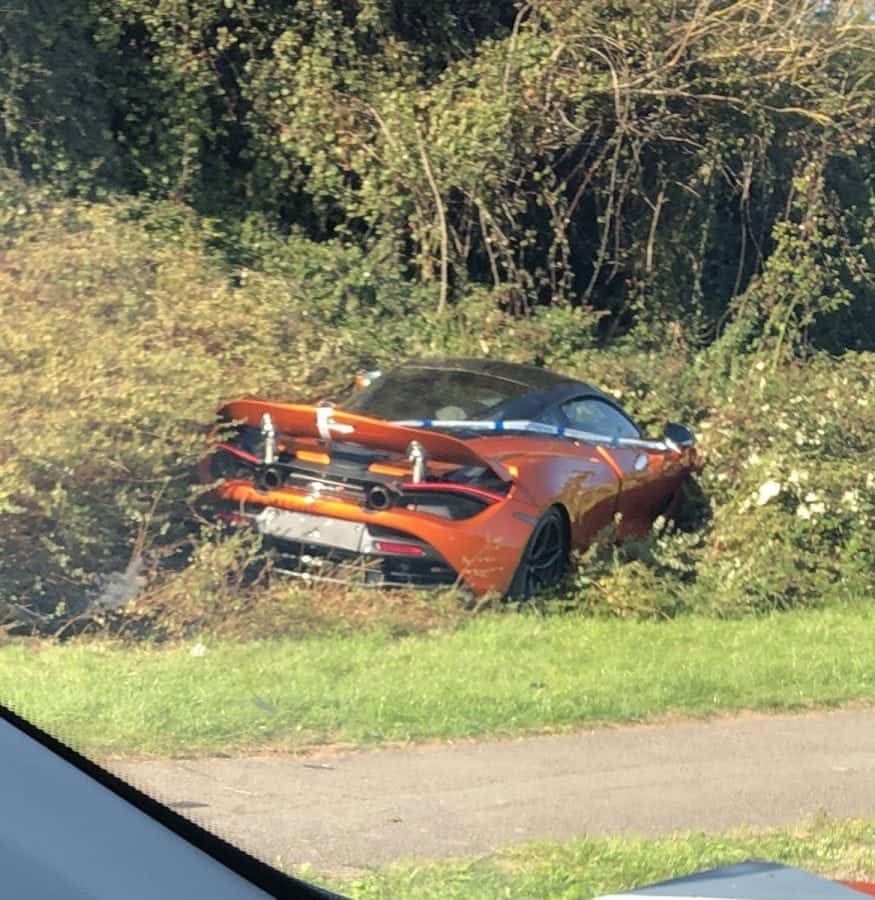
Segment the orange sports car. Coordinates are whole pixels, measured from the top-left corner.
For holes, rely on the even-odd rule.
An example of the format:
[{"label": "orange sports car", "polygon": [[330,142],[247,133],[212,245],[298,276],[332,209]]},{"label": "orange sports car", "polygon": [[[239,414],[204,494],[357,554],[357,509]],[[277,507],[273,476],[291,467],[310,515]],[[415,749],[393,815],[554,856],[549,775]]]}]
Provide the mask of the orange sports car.
[{"label": "orange sports car", "polygon": [[594,386],[535,367],[472,358],[410,361],[389,372],[358,376],[357,389],[335,404],[296,405],[244,397],[226,404],[219,412],[228,436],[215,444],[201,474],[218,485],[211,495],[217,517],[232,525],[256,528],[277,556],[276,569],[306,578],[362,582],[382,586],[437,586],[459,584],[478,596],[491,591],[521,599],[558,583],[566,571],[572,549],[583,548],[619,515],[620,537],[645,533],[658,515],[672,512],[683,482],[699,466],[694,437],[684,425],[668,424],[660,440],[647,439],[615,400]]}]

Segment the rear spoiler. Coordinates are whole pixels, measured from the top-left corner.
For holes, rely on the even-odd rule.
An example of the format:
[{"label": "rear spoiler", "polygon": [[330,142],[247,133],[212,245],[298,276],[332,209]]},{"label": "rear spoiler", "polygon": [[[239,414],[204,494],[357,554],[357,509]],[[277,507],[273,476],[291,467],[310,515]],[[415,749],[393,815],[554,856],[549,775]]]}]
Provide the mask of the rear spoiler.
[{"label": "rear spoiler", "polygon": [[219,415],[227,420],[242,421],[252,427],[261,428],[264,414],[269,414],[273,427],[279,435],[319,438],[328,443],[334,440],[343,440],[371,448],[407,455],[411,442],[418,442],[435,461],[451,463],[463,466],[481,466],[490,470],[503,480],[510,480],[510,476],[501,464],[483,457],[464,441],[435,431],[401,425],[348,412],[324,405],[320,406],[278,403],[251,398],[230,401],[219,410]]}]

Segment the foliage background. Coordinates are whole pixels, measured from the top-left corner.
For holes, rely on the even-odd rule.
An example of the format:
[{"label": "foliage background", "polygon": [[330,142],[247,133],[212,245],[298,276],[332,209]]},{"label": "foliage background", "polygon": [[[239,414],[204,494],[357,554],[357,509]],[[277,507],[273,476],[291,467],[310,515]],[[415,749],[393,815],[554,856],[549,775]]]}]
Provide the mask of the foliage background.
[{"label": "foliage background", "polygon": [[81,608],[106,574],[144,557],[154,596],[192,605],[191,622],[228,597],[226,570],[245,565],[252,548],[201,549],[186,573],[154,575],[188,536],[189,472],[217,400],[248,391],[293,398],[334,391],[358,368],[424,353],[488,355],[551,366],[602,383],[656,430],[670,417],[697,427],[708,456],[698,527],[660,532],[632,548],[594,547],[559,602],[622,615],[669,615],[696,607],[728,614],[872,593],[875,303],[875,43],[872,6],[861,0],[609,0],[605,2],[332,2],[23,0],[0,12],[0,408],[7,425],[0,437],[0,600],[9,615],[54,622]]}]

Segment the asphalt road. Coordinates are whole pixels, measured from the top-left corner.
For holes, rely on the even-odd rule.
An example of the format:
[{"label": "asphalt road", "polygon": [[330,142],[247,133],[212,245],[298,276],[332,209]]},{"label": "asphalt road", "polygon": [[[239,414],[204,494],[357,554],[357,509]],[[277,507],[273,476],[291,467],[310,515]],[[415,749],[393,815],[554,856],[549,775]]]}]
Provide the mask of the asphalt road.
[{"label": "asphalt road", "polygon": [[306,863],[327,871],[359,870],[404,858],[432,858],[476,855],[504,844],[531,839],[614,834],[660,835],[679,830],[718,830],[743,825],[776,827],[821,812],[838,817],[875,816],[875,709],[856,709],[799,716],[761,716],[604,729],[567,735],[291,757],[220,758],[112,763],[111,768],[189,817],[270,862],[290,867]]}]

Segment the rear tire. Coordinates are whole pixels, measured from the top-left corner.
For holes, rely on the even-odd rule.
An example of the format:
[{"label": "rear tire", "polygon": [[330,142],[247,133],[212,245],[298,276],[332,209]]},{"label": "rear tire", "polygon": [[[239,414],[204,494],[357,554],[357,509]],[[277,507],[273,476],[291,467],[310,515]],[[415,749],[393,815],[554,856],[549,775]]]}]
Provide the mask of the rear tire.
[{"label": "rear tire", "polygon": [[534,596],[559,584],[568,570],[570,546],[566,525],[563,515],[557,507],[550,507],[535,525],[513,578],[507,599],[526,602]]}]

